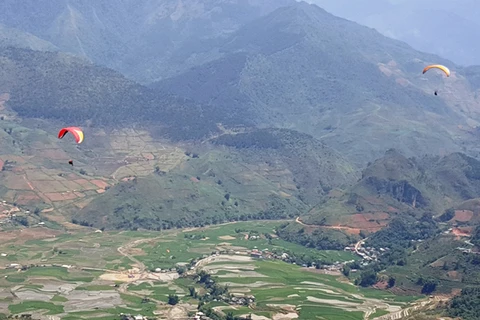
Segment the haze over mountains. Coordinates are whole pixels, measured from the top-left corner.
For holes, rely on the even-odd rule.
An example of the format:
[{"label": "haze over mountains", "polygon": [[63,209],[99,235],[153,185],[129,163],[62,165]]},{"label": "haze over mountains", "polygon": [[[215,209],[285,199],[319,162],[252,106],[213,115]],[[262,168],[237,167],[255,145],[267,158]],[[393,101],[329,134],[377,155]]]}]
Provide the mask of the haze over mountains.
[{"label": "haze over mountains", "polygon": [[206,1],[151,0],[147,1],[123,0],[118,1],[114,0],[89,1],[77,0],[72,1],[60,0],[31,0],[23,1],[7,0],[0,3],[0,10],[4,13],[0,19],[0,23],[32,34],[55,45],[59,49],[89,58],[94,62],[119,70],[127,76],[141,82],[148,82],[168,77],[194,66],[209,61],[215,57],[204,53],[204,48],[217,37],[230,33],[241,25],[292,1],[287,0],[269,1],[252,0],[246,1],[233,0],[223,1],[210,0]]},{"label": "haze over mountains", "polygon": [[462,65],[480,65],[480,58],[479,54],[480,46],[476,40],[480,37],[480,24],[477,19],[480,14],[480,2],[473,0],[362,0],[355,1],[343,0],[334,1],[328,0],[308,0],[308,2],[317,4],[333,14],[359,23],[374,28],[385,35],[408,43],[418,50],[435,53]]}]

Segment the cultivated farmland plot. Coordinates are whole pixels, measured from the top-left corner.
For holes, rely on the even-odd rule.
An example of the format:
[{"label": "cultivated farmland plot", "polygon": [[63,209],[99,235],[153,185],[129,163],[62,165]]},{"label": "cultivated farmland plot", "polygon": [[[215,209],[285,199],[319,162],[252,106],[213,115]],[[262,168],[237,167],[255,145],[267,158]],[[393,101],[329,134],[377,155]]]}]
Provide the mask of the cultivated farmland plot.
[{"label": "cultivated farmland plot", "polygon": [[[193,274],[202,269],[208,272],[219,285],[228,285],[229,292],[236,296],[254,295],[256,301],[251,307],[235,306],[217,301],[208,303],[219,314],[249,315],[256,319],[368,319],[398,311],[409,306],[417,297],[396,296],[384,291],[357,288],[339,274],[327,274],[322,270],[303,267],[277,260],[260,260],[249,256],[252,249],[273,251],[279,249],[313,254],[324,261],[347,261],[355,258],[352,254],[344,252],[310,250],[297,245],[285,242],[275,237],[274,228],[282,222],[259,221],[226,224],[202,228],[156,232],[95,232],[82,230],[66,233],[40,228],[34,228],[11,231],[2,233],[0,264],[4,267],[0,271],[0,312],[7,314],[19,314],[28,313],[41,318],[49,315],[58,319],[117,319],[120,313],[141,314],[145,316],[156,316],[162,319],[177,319],[197,310],[198,300],[189,295],[189,287],[194,287],[201,293],[202,286],[189,277],[180,277],[173,267],[189,263],[193,259],[200,259],[186,274]],[[169,294],[176,294],[181,299],[177,305],[171,306],[167,304]],[[262,236],[249,239],[248,235],[253,233],[261,235],[270,234],[270,240]]]}]

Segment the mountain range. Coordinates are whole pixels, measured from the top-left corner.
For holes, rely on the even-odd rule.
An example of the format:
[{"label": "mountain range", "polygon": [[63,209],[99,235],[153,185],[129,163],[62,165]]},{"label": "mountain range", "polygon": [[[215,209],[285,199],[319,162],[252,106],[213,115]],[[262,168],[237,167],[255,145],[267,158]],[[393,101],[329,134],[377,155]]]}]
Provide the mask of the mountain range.
[{"label": "mountain range", "polygon": [[23,1],[8,0],[0,2],[0,9],[3,13],[0,22],[10,27],[27,32],[52,44],[60,50],[76,54],[97,63],[116,69],[131,78],[142,83],[162,79],[181,72],[191,67],[211,60],[214,56],[202,52],[204,46],[233,31],[243,24],[286,4],[293,3],[288,0],[269,1],[253,0],[244,1],[236,0],[196,0],[192,1],[170,0],[153,0],[143,1],[127,0],[75,1],[57,0]]},{"label": "mountain range", "polygon": [[[319,7],[301,2],[263,2],[211,1],[189,4],[187,11],[179,1],[150,1],[139,4],[127,0],[107,12],[109,1],[86,5],[84,1],[59,1],[47,3],[37,16],[12,0],[2,3],[5,14],[0,21],[12,28],[31,33],[23,35],[38,46],[35,37],[42,38],[41,44],[54,43],[50,53],[40,53],[23,49],[23,53],[7,53],[14,48],[3,50],[11,61],[22,55],[33,55],[26,60],[36,61],[30,72],[40,67],[39,60],[65,55],[61,51],[80,53],[61,41],[77,38],[86,54],[79,54],[93,61],[82,60],[78,66],[88,75],[87,66],[123,83],[100,81],[112,88],[92,87],[92,78],[86,86],[71,74],[49,76],[41,72],[35,80],[49,96],[48,100],[19,81],[15,89],[26,91],[11,95],[10,105],[22,115],[89,121],[95,120],[97,125],[135,121],[148,122],[160,134],[179,139],[200,139],[218,134],[218,123],[231,127],[285,128],[306,133],[339,151],[360,168],[382,155],[387,149],[394,147],[409,156],[463,151],[476,156],[476,128],[479,118],[477,93],[480,83],[477,69],[460,67],[437,56],[416,51],[402,42],[390,39],[371,29],[331,15]],[[149,51],[132,41],[131,50],[140,49],[143,54],[133,53],[136,66],[116,59],[113,54],[125,52],[110,31],[120,26],[127,28],[135,39],[151,49],[160,44],[163,38],[148,36],[154,33],[163,36],[171,32],[160,28],[167,20],[177,38],[184,33],[177,30],[203,31],[205,36],[194,36],[185,31],[186,37],[170,41],[180,46],[177,53],[163,48],[154,61],[144,56]],[[134,73],[146,74],[139,65],[146,64],[153,68],[163,68],[151,79],[132,77],[144,84],[158,78],[164,79],[149,84],[148,88],[106,68],[96,67],[100,62],[130,76]],[[434,71],[422,76],[422,67],[432,63],[442,63],[453,69],[453,75],[446,79]],[[62,87],[63,97],[51,94],[54,88]],[[69,109],[49,115],[56,105]],[[54,30],[65,32],[75,30],[75,36],[57,34]],[[123,41],[129,42],[128,31],[121,33]],[[12,75],[7,73],[7,87],[12,84]],[[128,20],[122,16],[125,12],[134,12]],[[70,88],[58,85],[57,81],[68,84]],[[96,23],[85,22],[97,17]],[[439,90],[439,96],[432,95],[434,90]],[[95,39],[101,35],[105,40]],[[60,23],[68,23],[68,28]]]},{"label": "mountain range", "polygon": [[[35,188],[17,189],[7,183],[3,193],[6,197],[19,189],[42,200],[42,207],[61,207],[66,218],[102,226],[119,228],[128,227],[197,225],[201,223],[247,217],[287,217],[306,214],[305,223],[336,223],[353,213],[414,210],[442,213],[446,208],[476,197],[477,185],[454,167],[455,161],[471,167],[478,150],[478,139],[480,68],[462,67],[436,55],[417,51],[405,43],[388,38],[372,29],[332,15],[317,6],[295,1],[268,2],[223,0],[185,3],[178,1],[115,2],[105,0],[92,3],[58,0],[39,3],[6,1],[0,4],[2,10],[0,40],[0,93],[4,93],[2,107],[5,142],[3,180],[8,181],[24,170],[28,181],[28,166],[21,161],[35,161],[35,168],[50,167],[49,179],[61,179],[64,186],[70,183],[62,162],[68,154],[76,157],[75,180],[103,181],[109,185],[96,193],[84,191],[85,199],[62,199],[69,204],[57,206],[50,196]],[[77,147],[48,139],[48,145],[62,156],[57,159],[52,154],[28,149],[45,143],[34,138],[56,133],[51,129],[73,124],[81,126],[88,132],[86,141]],[[449,78],[434,70],[422,75],[423,66],[441,62],[453,71]],[[395,161],[400,178],[388,176],[381,169],[385,161]],[[384,152],[396,148],[395,156]],[[105,214],[93,217],[103,207]],[[178,202],[174,198],[180,194],[185,196]],[[435,163],[428,172],[426,163]],[[34,206],[34,200],[22,202]]]},{"label": "mountain range", "polygon": [[[480,218],[480,150],[478,146],[480,114],[480,67],[449,61],[435,45],[423,49],[385,36],[389,34],[333,15],[318,6],[297,1],[183,0],[102,0],[91,2],[76,0],[2,1],[0,5],[0,199],[33,213],[23,222],[27,223],[33,214],[57,228],[149,229],[154,230],[201,226],[236,220],[289,219],[278,230],[277,236],[312,248],[337,250],[368,237],[367,246],[391,248],[391,253],[376,266],[373,275],[395,275],[399,287],[420,291],[417,276],[429,275],[442,281],[442,291],[472,283],[480,270],[458,250],[464,235],[474,234]],[[57,139],[59,128],[79,125],[85,133],[84,143],[76,144],[70,135]],[[450,78],[435,69],[422,74],[424,66],[437,62],[451,69]],[[376,2],[376,15],[392,9],[393,4]],[[352,16],[369,11],[352,3]],[[355,265],[361,275],[371,271]],[[392,16],[392,28],[397,25]]]}]

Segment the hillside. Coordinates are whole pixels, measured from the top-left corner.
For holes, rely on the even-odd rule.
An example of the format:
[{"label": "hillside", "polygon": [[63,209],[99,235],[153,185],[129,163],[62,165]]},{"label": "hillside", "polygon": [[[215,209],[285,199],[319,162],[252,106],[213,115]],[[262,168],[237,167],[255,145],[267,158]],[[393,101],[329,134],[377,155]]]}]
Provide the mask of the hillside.
[{"label": "hillside", "polygon": [[21,31],[17,29],[7,27],[4,25],[0,24],[0,47],[12,47],[25,48],[34,50],[45,51],[53,51],[58,49],[54,45],[31,34]]},{"label": "hillside", "polygon": [[[407,158],[395,150],[388,150],[384,157],[373,162],[362,172],[362,176],[355,185],[345,190],[333,190],[325,201],[295,221],[281,225],[277,232],[282,239],[318,249],[339,249],[356,243],[355,251],[364,256],[364,264],[353,262],[343,269],[345,275],[357,284],[366,287],[371,286],[396,292],[443,295],[445,300],[465,289],[479,284],[480,269],[478,259],[480,232],[479,221],[480,161],[460,153],[453,153],[443,157]],[[473,307],[454,305],[449,306],[446,312],[453,314],[466,314],[473,311]],[[342,239],[340,232],[346,234]],[[470,297],[461,297],[462,301]]]},{"label": "hillside", "polygon": [[[344,154],[361,166],[381,156],[386,149],[395,147],[409,156],[462,150],[462,139],[467,139],[469,125],[474,126],[479,118],[474,90],[477,90],[474,70],[458,68],[451,62],[436,56],[416,51],[404,43],[384,37],[374,30],[334,16],[313,5],[299,2],[295,5],[281,8],[244,26],[211,51],[220,50],[222,58],[194,68],[184,74],[153,84],[154,88],[187,97],[203,102],[254,114],[258,125],[289,128],[313,135]],[[450,66],[455,75],[445,80],[435,71],[424,76],[420,73],[425,65],[435,62]],[[432,94],[435,88],[441,92],[438,98]]]},{"label": "hillside", "polygon": [[[194,152],[188,151],[188,160],[168,172],[158,169],[152,174],[145,177],[123,182],[105,192],[74,216],[79,222],[88,221],[96,227],[162,229],[173,227],[192,226],[235,220],[293,218],[306,211],[331,189],[350,185],[356,177],[356,173],[350,164],[337,153],[310,137],[286,130],[262,130],[252,132],[221,136],[212,141],[213,145],[203,147]],[[219,144],[233,147],[219,148]]]},{"label": "hillside", "polygon": [[62,50],[82,56],[96,63],[110,67],[121,72],[131,78],[143,83],[149,82],[177,74],[187,68],[215,59],[219,55],[206,52],[204,48],[217,41],[216,38],[232,32],[244,24],[283,5],[294,2],[291,0],[264,1],[258,0],[241,1],[237,0],[196,0],[185,3],[179,0],[153,0],[149,1],[121,0],[86,1],[80,0],[30,0],[19,2],[15,0],[5,0],[0,3],[0,23],[32,34],[55,45]]},{"label": "hillside", "polygon": [[149,127],[159,134],[176,139],[198,139],[217,131],[217,122],[231,123],[236,114],[211,106],[206,106],[180,97],[153,91],[130,80],[114,70],[95,65],[85,60],[60,52],[43,52],[10,47],[0,49],[0,65],[2,76],[0,80],[0,93],[10,93],[7,105],[21,117],[59,120],[66,124],[73,123],[79,125],[99,127],[104,126],[122,128],[140,124],[144,127]]},{"label": "hillside", "polygon": [[[477,198],[480,193],[480,161],[460,153],[455,153],[442,157],[407,158],[395,150],[388,150],[384,157],[375,161],[363,170],[361,179],[353,186],[340,195],[333,197],[309,212],[308,216],[301,218],[307,224],[334,224],[340,222],[344,225],[369,231],[375,231],[385,226],[391,218],[398,214],[405,214],[409,212],[418,216],[426,212],[439,216],[447,209],[459,206],[468,200]],[[358,223],[361,219],[365,220],[362,226]]]},{"label": "hillside", "polygon": [[[408,156],[462,151],[474,155],[479,153],[476,130],[479,106],[475,91],[480,88],[479,71],[475,68],[458,69],[449,61],[415,51],[403,43],[389,39],[372,30],[333,16],[315,6],[300,3],[283,7],[244,25],[230,34],[205,45],[204,49],[210,60],[177,76],[153,85],[151,89],[129,80],[117,72],[62,53],[40,52],[11,48],[1,49],[3,76],[0,88],[11,93],[9,104],[22,117],[37,117],[59,119],[64,122],[81,122],[96,126],[116,124],[122,126],[138,123],[161,135],[179,140],[202,139],[221,132],[219,122],[228,128],[240,126],[277,127],[301,131],[319,139],[348,157],[349,161],[360,167],[382,155],[387,148],[396,147]],[[444,63],[452,68],[453,76],[444,80],[434,71],[423,77],[420,72],[424,65],[433,62]],[[61,6],[45,16],[45,28]],[[177,53],[178,63],[185,64],[186,60]],[[439,97],[431,95],[434,89],[440,89]],[[17,10],[11,3],[7,10]],[[126,1],[120,7],[124,8],[131,2]],[[271,7],[259,12],[270,12]],[[211,17],[211,22],[221,18]],[[224,0],[217,4],[227,5]]]},{"label": "hillside", "polygon": [[266,162],[271,166],[286,166],[293,176],[293,181],[301,200],[310,205],[314,205],[333,188],[340,187],[347,187],[358,178],[358,171],[337,152],[310,136],[294,131],[283,129],[262,129],[251,132],[232,134],[225,134],[211,141],[217,145],[225,145],[234,148],[252,163],[261,163]]},{"label": "hillside", "polygon": [[[127,79],[117,72],[61,52],[43,52],[10,47],[0,49],[2,77],[0,81],[0,92],[4,93],[2,103],[2,124],[7,137],[3,151],[7,162],[3,195],[10,202],[55,210],[56,219],[63,215],[69,221],[73,215],[76,222],[96,221],[88,216],[93,212],[97,218],[100,207],[112,219],[107,226],[117,228],[152,227],[153,223],[150,219],[137,224],[138,212],[150,216],[150,209],[164,207],[166,211],[158,210],[157,225],[182,226],[223,220],[266,217],[294,217],[304,212],[333,188],[349,186],[357,177],[356,168],[335,151],[308,135],[286,130],[236,128],[240,133],[236,134],[220,125],[235,126],[241,117],[242,123],[248,123],[248,118],[240,113],[222,109],[218,106],[203,104],[150,89]],[[80,125],[84,130],[87,138],[80,146],[56,140],[58,129],[67,125]],[[178,140],[203,140],[207,155],[200,160],[194,158],[184,165],[185,157],[179,156],[187,146]],[[210,167],[222,177],[198,184],[189,179],[203,177]],[[266,145],[249,148],[241,144],[252,137],[263,139]],[[186,198],[179,201],[180,208],[164,205],[180,194],[185,194]],[[71,175],[64,172],[67,158],[74,159],[75,166]],[[131,212],[131,206],[119,204],[118,199],[141,205]],[[40,188],[42,181],[58,181],[44,190]],[[117,207],[123,210],[122,216],[111,215]],[[12,182],[21,175],[25,182],[20,185]],[[132,193],[131,186],[138,184],[139,194]],[[238,175],[237,182],[228,178]],[[232,201],[225,198],[231,193]],[[222,186],[219,181],[226,181]]]},{"label": "hillside", "polygon": [[472,0],[463,0],[459,1],[445,0],[426,0],[422,1],[408,0],[397,1],[389,0],[363,0],[352,2],[348,0],[331,1],[327,0],[307,0],[307,2],[314,3],[335,15],[351,20],[375,29],[383,34],[392,38],[404,41],[419,50],[435,53],[452,60],[459,64],[465,65],[480,64],[480,60],[477,53],[479,49],[478,43],[471,40],[480,37],[480,25],[477,20],[480,10],[479,2]]}]

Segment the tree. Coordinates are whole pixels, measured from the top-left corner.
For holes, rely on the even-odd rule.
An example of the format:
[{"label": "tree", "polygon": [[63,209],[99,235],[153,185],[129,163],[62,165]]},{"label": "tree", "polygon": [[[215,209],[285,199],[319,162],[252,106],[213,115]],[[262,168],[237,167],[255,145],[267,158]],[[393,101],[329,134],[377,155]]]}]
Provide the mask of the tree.
[{"label": "tree", "polygon": [[347,265],[346,264],[343,268],[342,273],[347,277],[349,276],[351,268]]},{"label": "tree", "polygon": [[429,294],[435,291],[436,289],[437,284],[437,280],[433,279],[428,279],[430,280],[425,281],[423,286],[422,289],[421,293],[424,294]]},{"label": "tree", "polygon": [[364,287],[367,287],[372,285],[376,283],[377,281],[377,274],[374,270],[370,269],[363,271],[360,276],[360,279],[359,284]]},{"label": "tree", "polygon": [[179,297],[177,295],[173,294],[169,294],[168,299],[168,304],[172,305],[176,305],[179,301]]},{"label": "tree", "polygon": [[452,208],[450,208],[446,210],[445,211],[438,219],[440,222],[445,222],[451,220],[455,215],[455,210]]},{"label": "tree", "polygon": [[391,288],[395,286],[396,279],[392,276],[390,276],[388,282],[388,287]]},{"label": "tree", "polygon": [[480,226],[479,224],[474,230],[472,234],[471,241],[473,243],[476,245],[480,245]]},{"label": "tree", "polygon": [[232,312],[228,312],[226,316],[226,320],[235,320],[235,319]]},{"label": "tree", "polygon": [[22,225],[26,227],[30,226],[29,225],[28,219],[27,218],[22,216],[23,217],[17,217],[19,216],[15,217],[15,220]]},{"label": "tree", "polygon": [[182,275],[186,272],[186,267],[184,266],[177,266],[176,269],[177,273],[181,276]]},{"label": "tree", "polygon": [[189,293],[191,297],[196,297],[196,291],[194,287],[189,287],[188,290],[189,288]]}]

